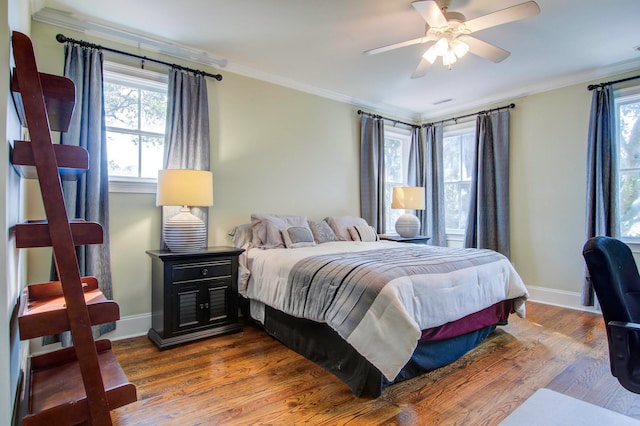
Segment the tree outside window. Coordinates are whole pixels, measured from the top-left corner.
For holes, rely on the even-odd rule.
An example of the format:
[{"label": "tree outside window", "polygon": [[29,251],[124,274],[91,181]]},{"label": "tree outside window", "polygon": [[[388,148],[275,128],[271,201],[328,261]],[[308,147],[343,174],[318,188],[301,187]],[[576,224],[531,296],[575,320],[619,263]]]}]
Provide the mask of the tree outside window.
[{"label": "tree outside window", "polygon": [[466,123],[461,125],[449,126],[444,129],[443,142],[443,158],[445,205],[445,225],[447,234],[464,234],[468,214],[469,194],[473,164],[474,152],[475,130],[473,123]]},{"label": "tree outside window", "polygon": [[616,97],[616,109],[617,137],[619,153],[618,170],[619,184],[619,208],[621,237],[629,239],[640,239],[640,86],[630,90],[620,91],[620,95]]},{"label": "tree outside window", "polygon": [[117,70],[105,66],[104,97],[106,130],[110,180],[157,180],[158,170],[162,168],[165,136],[167,101],[167,89],[166,76],[157,76],[148,72],[134,70],[132,75],[121,70],[130,67],[116,66]]}]

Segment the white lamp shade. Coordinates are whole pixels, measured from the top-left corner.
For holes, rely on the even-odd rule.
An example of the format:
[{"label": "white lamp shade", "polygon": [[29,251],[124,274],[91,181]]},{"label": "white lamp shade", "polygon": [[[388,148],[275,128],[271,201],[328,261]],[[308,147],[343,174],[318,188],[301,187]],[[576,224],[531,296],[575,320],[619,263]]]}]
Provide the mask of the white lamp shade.
[{"label": "white lamp shade", "polygon": [[423,187],[394,187],[393,190],[391,208],[398,209],[423,210],[425,207],[425,196]]},{"label": "white lamp shade", "polygon": [[160,170],[158,176],[156,206],[197,206],[201,207],[213,205],[213,180],[211,171],[183,169],[168,169],[164,170]]}]

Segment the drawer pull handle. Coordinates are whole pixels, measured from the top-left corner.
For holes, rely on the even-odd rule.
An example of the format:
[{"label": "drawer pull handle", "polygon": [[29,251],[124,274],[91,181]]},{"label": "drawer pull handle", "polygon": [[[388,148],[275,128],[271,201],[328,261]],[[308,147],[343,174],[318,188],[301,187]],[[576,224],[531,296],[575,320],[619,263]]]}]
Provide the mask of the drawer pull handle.
[{"label": "drawer pull handle", "polygon": [[200,304],[200,309],[204,309],[204,305],[202,304]]},{"label": "drawer pull handle", "polygon": [[207,268],[203,268],[201,271],[201,275],[203,276],[207,276],[209,271],[208,270]]}]

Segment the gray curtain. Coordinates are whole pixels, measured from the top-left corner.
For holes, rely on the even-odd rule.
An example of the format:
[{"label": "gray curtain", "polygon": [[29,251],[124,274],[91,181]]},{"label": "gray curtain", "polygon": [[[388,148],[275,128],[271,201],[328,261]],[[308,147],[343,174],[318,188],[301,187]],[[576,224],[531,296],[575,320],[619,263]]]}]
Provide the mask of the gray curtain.
[{"label": "gray curtain", "polygon": [[[195,75],[173,68],[169,72],[167,119],[167,126],[164,156],[164,169],[181,169],[210,170],[210,142],[208,100],[206,80],[204,76],[200,74]],[[208,225],[208,207],[192,207],[190,211]],[[162,223],[180,211],[180,207],[170,207],[162,208]],[[167,248],[163,239],[160,244],[163,249]]]},{"label": "gray curtain", "polygon": [[[593,91],[588,136],[587,173],[586,226],[586,239],[596,236],[608,236],[616,238],[620,235],[618,209],[618,194],[617,161],[618,151],[615,138],[615,114],[613,90],[611,86],[598,87]],[[587,268],[582,289],[582,304],[586,306],[594,306],[594,292],[590,280]]]},{"label": "gray curtain", "polygon": [[[61,133],[60,144],[82,146],[89,152],[89,170],[76,181],[63,180],[62,185],[67,211],[69,218],[78,218],[100,223],[104,230],[103,244],[81,246],[75,247],[81,276],[95,276],[98,280],[100,289],[108,299],[112,299],[112,282],[110,258],[108,167],[103,96],[103,57],[101,51],[68,44],[65,48],[65,62],[64,75],[74,81],[76,88],[76,103],[69,129],[66,133]],[[93,326],[94,338],[115,329],[115,323]],[[45,338],[45,343],[58,340],[62,341],[63,346],[71,344],[69,332],[59,336]]]},{"label": "gray curtain", "polygon": [[446,236],[444,218],[444,189],[443,166],[443,127],[441,123],[437,125],[431,125],[426,128],[424,138],[421,128],[412,128],[411,143],[409,155],[408,176],[408,185],[413,186],[420,186],[425,188],[425,210],[415,211],[421,223],[421,234],[431,237],[429,244],[439,246],[446,246]]},{"label": "gray curtain", "polygon": [[360,182],[361,216],[380,233],[386,233],[385,195],[385,167],[384,144],[384,124],[382,119],[362,115],[361,123]]},{"label": "gray curtain", "polygon": [[468,217],[465,235],[465,247],[486,248],[494,250],[510,257],[509,191],[509,124],[510,110],[506,109],[490,114],[480,114],[476,119],[476,135],[475,158],[469,196],[470,200]]}]

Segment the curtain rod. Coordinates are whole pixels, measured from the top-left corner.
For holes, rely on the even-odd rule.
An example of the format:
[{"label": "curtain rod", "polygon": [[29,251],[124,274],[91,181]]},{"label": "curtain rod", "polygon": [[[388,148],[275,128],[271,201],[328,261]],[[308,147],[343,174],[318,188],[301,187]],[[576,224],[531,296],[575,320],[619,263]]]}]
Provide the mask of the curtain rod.
[{"label": "curtain rod", "polygon": [[586,88],[590,91],[607,86],[638,79],[640,78],[640,75],[636,75],[638,76],[634,76],[617,80],[613,81],[605,82],[597,84],[590,85]]},{"label": "curtain rod", "polygon": [[487,110],[479,111],[475,113],[468,114],[439,121],[435,122],[427,123],[423,124],[422,127],[427,127],[439,124],[442,124],[449,121],[453,121],[457,122],[457,120],[474,116],[478,115],[487,114],[501,110],[506,109],[510,109],[515,108],[515,104],[511,102],[511,104]]},{"label": "curtain rod", "polygon": [[377,119],[381,119],[393,122],[395,126],[395,124],[401,124],[412,127],[412,128],[416,128],[420,127],[420,126],[413,124],[407,123],[402,121],[389,118],[378,115],[365,112],[361,110],[358,110],[357,113],[359,115],[364,115],[373,118]]},{"label": "curtain rod", "polygon": [[85,47],[107,51],[140,59],[143,61],[149,61],[196,74],[200,74],[204,76],[212,77],[218,81],[222,81],[222,75],[218,74],[211,74],[203,71],[182,66],[177,64],[173,64],[159,60],[151,58],[106,47],[81,40],[77,40],[67,37],[62,34],[56,34],[56,40],[60,43],[70,43]]}]

